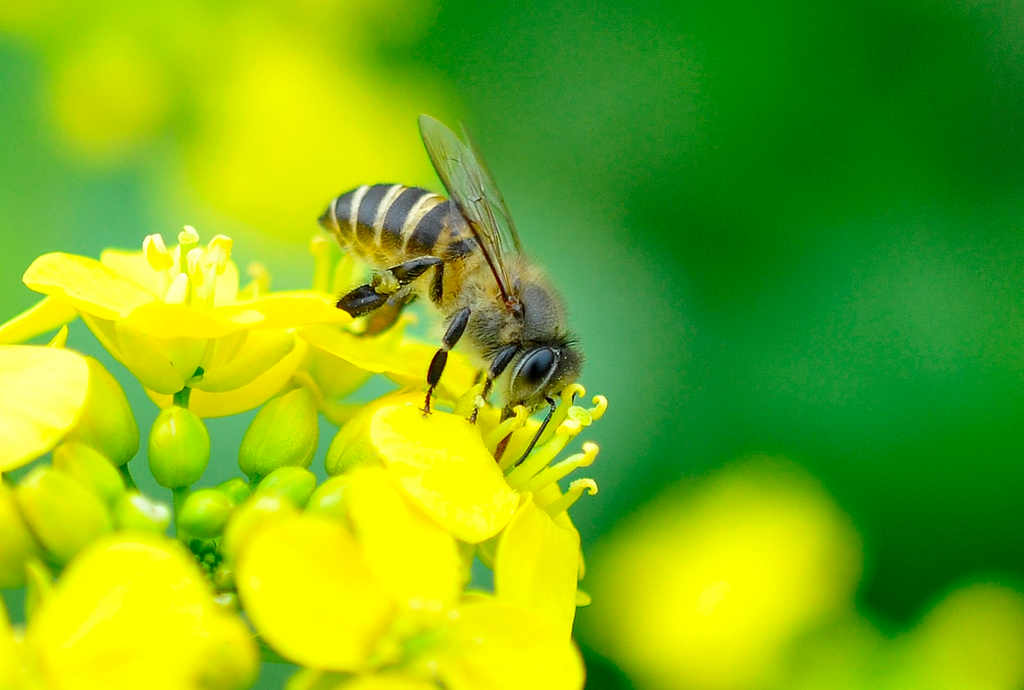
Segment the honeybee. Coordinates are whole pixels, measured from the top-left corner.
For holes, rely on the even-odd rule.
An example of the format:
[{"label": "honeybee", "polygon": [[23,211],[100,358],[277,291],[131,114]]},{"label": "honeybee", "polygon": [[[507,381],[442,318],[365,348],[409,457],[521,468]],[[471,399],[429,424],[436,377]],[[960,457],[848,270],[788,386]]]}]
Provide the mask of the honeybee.
[{"label": "honeybee", "polygon": [[379,310],[396,313],[415,296],[425,298],[441,312],[446,330],[428,368],[424,413],[430,413],[431,398],[445,367],[449,351],[457,344],[485,371],[482,398],[486,400],[496,384],[505,400],[504,417],[519,403],[532,412],[547,403],[554,411],[556,394],[579,377],[584,355],[567,326],[567,318],[561,297],[523,252],[518,232],[496,185],[468,136],[465,144],[446,125],[424,114],[419,117],[420,133],[431,162],[451,198],[447,199],[426,189],[395,184],[363,185],[334,199],[318,222],[334,235],[344,250],[353,252],[376,269],[371,281],[348,292],[337,301],[337,306],[357,318]]}]

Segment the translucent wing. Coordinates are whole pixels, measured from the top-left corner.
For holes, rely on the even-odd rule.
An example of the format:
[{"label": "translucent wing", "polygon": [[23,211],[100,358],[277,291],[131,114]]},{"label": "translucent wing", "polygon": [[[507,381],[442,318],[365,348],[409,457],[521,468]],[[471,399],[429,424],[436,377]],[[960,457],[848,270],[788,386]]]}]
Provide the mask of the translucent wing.
[{"label": "translucent wing", "polygon": [[477,156],[471,143],[465,144],[447,127],[436,119],[421,114],[419,124],[422,138],[435,170],[453,201],[457,203],[473,232],[481,251],[491,270],[506,301],[510,302],[510,284],[502,258],[506,252],[520,252],[521,248],[518,235],[501,195],[481,159]]}]

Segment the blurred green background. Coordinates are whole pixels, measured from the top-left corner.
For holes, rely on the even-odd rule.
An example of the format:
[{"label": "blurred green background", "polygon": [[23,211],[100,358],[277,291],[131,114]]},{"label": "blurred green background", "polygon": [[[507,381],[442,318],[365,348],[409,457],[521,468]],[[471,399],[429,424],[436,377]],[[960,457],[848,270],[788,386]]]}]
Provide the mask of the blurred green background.
[{"label": "blurred green background", "polygon": [[[563,290],[588,357],[583,383],[611,400],[610,412],[590,434],[603,450],[592,472],[602,492],[573,509],[603,597],[615,597],[613,540],[664,519],[662,555],[683,549],[671,541],[694,516],[671,512],[736,473],[765,480],[768,513],[777,475],[795,474],[837,526],[846,598],[883,646],[898,643],[946,593],[969,582],[1001,583],[999,610],[1024,610],[1017,593],[1024,569],[1024,425],[1024,6],[1014,0],[778,2],[472,2],[465,0],[222,2],[177,1],[158,4],[44,0],[0,6],[0,322],[35,302],[19,277],[35,256],[54,249],[94,256],[107,246],[136,248],[148,232],[172,238],[184,223],[234,236],[236,259],[265,261],[279,288],[306,286],[311,271],[306,244],[328,199],[364,181],[437,185],[417,137],[415,115],[424,112],[469,125],[504,192],[528,248]],[[618,620],[597,598],[578,624],[594,687],[798,687],[779,673],[748,677],[643,674],[635,657],[603,629]],[[797,659],[793,640],[811,635],[814,660],[843,656],[842,634],[813,633],[844,606],[828,604],[789,627],[775,656]],[[762,454],[789,458],[775,471],[735,469],[734,461]],[[214,437],[240,436],[248,417],[219,423]],[[1016,687],[1024,673],[1011,669],[985,687]],[[136,382],[112,365],[140,407],[147,405]],[[1013,615],[996,639],[1024,638]],[[90,336],[80,327],[71,342],[89,351]]]}]

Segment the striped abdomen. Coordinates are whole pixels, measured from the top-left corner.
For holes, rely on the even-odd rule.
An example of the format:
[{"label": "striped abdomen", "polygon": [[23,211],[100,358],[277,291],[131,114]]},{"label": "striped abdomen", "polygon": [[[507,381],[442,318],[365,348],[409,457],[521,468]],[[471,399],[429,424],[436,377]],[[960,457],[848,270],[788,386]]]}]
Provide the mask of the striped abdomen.
[{"label": "striped abdomen", "polygon": [[342,246],[381,268],[391,267],[408,259],[424,256],[437,256],[446,262],[466,256],[474,251],[476,244],[471,230],[455,203],[422,188],[388,184],[362,186],[334,199],[319,222],[323,227],[335,234]]}]

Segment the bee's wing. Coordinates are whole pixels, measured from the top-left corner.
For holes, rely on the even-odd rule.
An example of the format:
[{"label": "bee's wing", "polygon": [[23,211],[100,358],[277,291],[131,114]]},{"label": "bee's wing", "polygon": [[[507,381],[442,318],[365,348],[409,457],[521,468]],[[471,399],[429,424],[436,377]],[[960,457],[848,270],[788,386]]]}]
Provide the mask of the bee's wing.
[{"label": "bee's wing", "polygon": [[486,168],[470,144],[465,144],[447,127],[437,120],[426,115],[420,115],[419,120],[421,135],[434,168],[453,201],[457,203],[473,232],[481,251],[491,270],[506,301],[510,299],[509,281],[503,262],[503,254],[507,251],[519,252],[521,248],[517,232],[501,195]]}]

